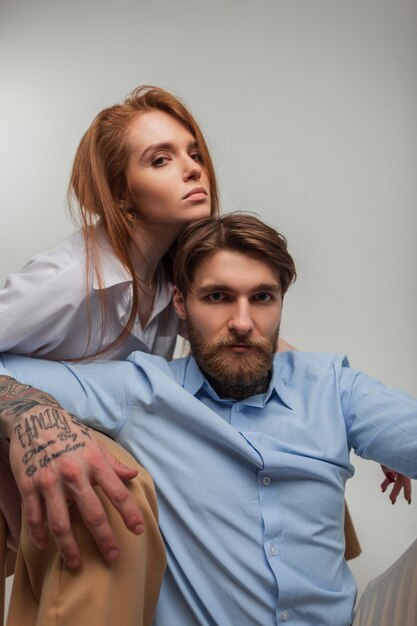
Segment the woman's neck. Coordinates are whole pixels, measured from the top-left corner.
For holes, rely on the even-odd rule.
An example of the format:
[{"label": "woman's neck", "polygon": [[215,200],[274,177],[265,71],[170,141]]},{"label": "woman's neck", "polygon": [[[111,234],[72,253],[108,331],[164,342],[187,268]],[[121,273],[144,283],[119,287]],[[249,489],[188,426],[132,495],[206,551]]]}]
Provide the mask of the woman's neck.
[{"label": "woman's neck", "polygon": [[145,226],[144,224],[139,222],[135,229],[132,245],[132,257],[136,270],[143,281],[149,284],[154,280],[156,272],[161,260],[175,240],[178,234],[164,229],[160,227]]}]

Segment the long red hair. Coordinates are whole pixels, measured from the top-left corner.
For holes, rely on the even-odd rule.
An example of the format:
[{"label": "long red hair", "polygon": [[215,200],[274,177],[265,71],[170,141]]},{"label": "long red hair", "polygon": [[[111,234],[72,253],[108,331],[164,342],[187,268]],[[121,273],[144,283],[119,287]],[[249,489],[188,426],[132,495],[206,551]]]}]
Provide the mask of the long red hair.
[{"label": "long red hair", "polygon": [[[209,178],[211,198],[211,215],[218,215],[218,192],[214,169],[207,145],[198,124],[181,100],[166,90],[154,86],[144,85],[136,88],[122,103],[105,109],[98,114],[82,138],[76,153],[69,185],[69,198],[72,214],[82,226],[86,246],[87,298],[89,295],[91,271],[96,276],[99,287],[103,285],[100,269],[98,232],[96,227],[99,223],[104,229],[115,254],[132,278],[132,306],[126,324],[117,338],[110,344],[93,355],[97,357],[123,342],[133,327],[139,307],[138,281],[132,256],[133,233],[126,215],[120,208],[120,198],[127,194],[128,188],[126,175],[129,156],[129,150],[127,138],[130,125],[137,115],[146,111],[158,110],[168,113],[183,124],[195,139]],[[106,315],[105,297],[101,292],[101,327],[104,334]],[[164,258],[166,270],[170,275],[171,267],[167,260],[173,256],[169,250]]]}]

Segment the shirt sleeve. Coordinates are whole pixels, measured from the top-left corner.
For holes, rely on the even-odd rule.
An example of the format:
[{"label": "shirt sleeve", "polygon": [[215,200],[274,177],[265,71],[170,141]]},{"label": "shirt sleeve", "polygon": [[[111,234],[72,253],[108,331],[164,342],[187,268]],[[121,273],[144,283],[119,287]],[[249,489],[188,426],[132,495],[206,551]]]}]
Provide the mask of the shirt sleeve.
[{"label": "shirt sleeve", "polygon": [[359,456],[376,461],[413,478],[417,478],[417,400],[402,390],[387,387],[380,382],[361,372],[351,370],[345,362],[341,372],[341,394],[349,444]]},{"label": "shirt sleeve", "polygon": [[32,260],[19,272],[10,275],[0,293],[0,351],[42,356],[51,352],[60,344],[67,333],[85,297],[85,274],[83,262],[72,253],[70,243],[65,246],[59,245],[53,250],[39,255]]},{"label": "shirt sleeve", "polygon": [[3,353],[0,357],[0,375],[10,376],[18,381],[49,393],[69,412],[75,415],[86,424],[114,437],[124,425],[135,397],[142,395],[146,398],[149,386],[146,375],[132,363],[121,361],[108,361],[79,364],[70,364]]}]

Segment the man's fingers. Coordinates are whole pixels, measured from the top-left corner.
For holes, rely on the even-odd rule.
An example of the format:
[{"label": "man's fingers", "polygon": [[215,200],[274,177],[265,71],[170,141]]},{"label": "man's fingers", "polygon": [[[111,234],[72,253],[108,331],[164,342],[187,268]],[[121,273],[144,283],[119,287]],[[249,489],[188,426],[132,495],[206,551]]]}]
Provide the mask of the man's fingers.
[{"label": "man's fingers", "polygon": [[[127,488],[119,478],[115,476],[112,468],[108,466],[100,471],[100,475],[95,477],[95,481],[99,484],[105,494],[120,514],[127,528],[136,534],[141,534],[144,529],[144,524],[142,515],[135,501]],[[136,470],[134,470],[136,475]]]},{"label": "man's fingers", "polygon": [[45,498],[45,506],[48,519],[49,530],[58,548],[67,567],[71,568],[75,568],[79,566],[81,561],[79,549],[72,530],[66,497],[60,489],[57,488],[48,490],[48,494]]},{"label": "man's fingers", "polygon": [[44,511],[40,499],[37,494],[31,493],[26,496],[28,497],[22,499],[23,510],[23,514],[27,521],[29,533],[36,547],[42,549],[46,547],[48,543],[48,533],[45,526]]},{"label": "man's fingers", "polygon": [[75,495],[75,502],[83,519],[84,523],[91,533],[100,551],[105,559],[110,561],[116,559],[119,554],[119,547],[117,541],[102,504],[94,489],[88,487],[85,491]]},{"label": "man's fingers", "polygon": [[138,473],[138,472],[135,468],[131,468],[124,464],[112,455],[108,450],[103,447],[103,452],[106,458],[110,465],[122,481],[123,480],[129,480],[134,478]]}]

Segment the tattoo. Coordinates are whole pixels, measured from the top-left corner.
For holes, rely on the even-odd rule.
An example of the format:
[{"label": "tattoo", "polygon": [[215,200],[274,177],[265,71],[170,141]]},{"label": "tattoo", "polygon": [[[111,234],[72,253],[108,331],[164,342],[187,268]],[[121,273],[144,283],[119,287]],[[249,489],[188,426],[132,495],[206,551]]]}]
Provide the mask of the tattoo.
[{"label": "tattoo", "polygon": [[23,422],[18,424],[14,430],[23,448],[32,445],[33,440],[39,439],[39,431],[44,431],[50,429],[58,429],[63,432],[57,435],[63,434],[69,437],[71,433],[71,429],[63,410],[53,407],[42,410],[25,418]]},{"label": "tattoo", "polygon": [[[35,462],[37,466],[32,464],[27,467],[25,472],[28,477],[31,477],[40,469],[46,468],[50,463],[58,458],[63,455],[74,451],[80,448],[84,448],[87,444],[84,442],[78,442],[72,445],[67,444],[64,449],[53,452],[50,454],[45,454]],[[50,444],[55,443],[52,441],[44,446],[40,446],[36,449],[35,453],[42,451]]]},{"label": "tattoo", "polygon": [[[55,399],[47,393],[18,382],[8,376],[0,376],[0,426],[8,425],[8,434],[13,433],[19,442],[24,451],[21,461],[25,467],[25,472],[28,477],[34,476],[38,471],[47,467],[62,455],[66,455],[86,446],[86,441],[79,441],[79,435],[91,440],[91,435],[88,428],[79,422],[75,416],[65,411]],[[3,433],[3,429],[0,429],[0,435],[9,436]]]},{"label": "tattoo", "polygon": [[85,442],[79,442],[72,445],[67,444],[64,449],[60,450],[49,455],[44,455],[39,461],[39,466],[42,468],[46,467],[54,460],[67,453],[72,452],[80,448],[84,448],[86,446]]},{"label": "tattoo", "polygon": [[5,376],[0,376],[0,397],[1,401],[0,408],[0,415],[7,415],[11,413],[15,418],[38,405],[47,405],[59,408],[59,403],[50,395],[40,390],[34,388],[28,385],[22,384],[12,378]]}]

